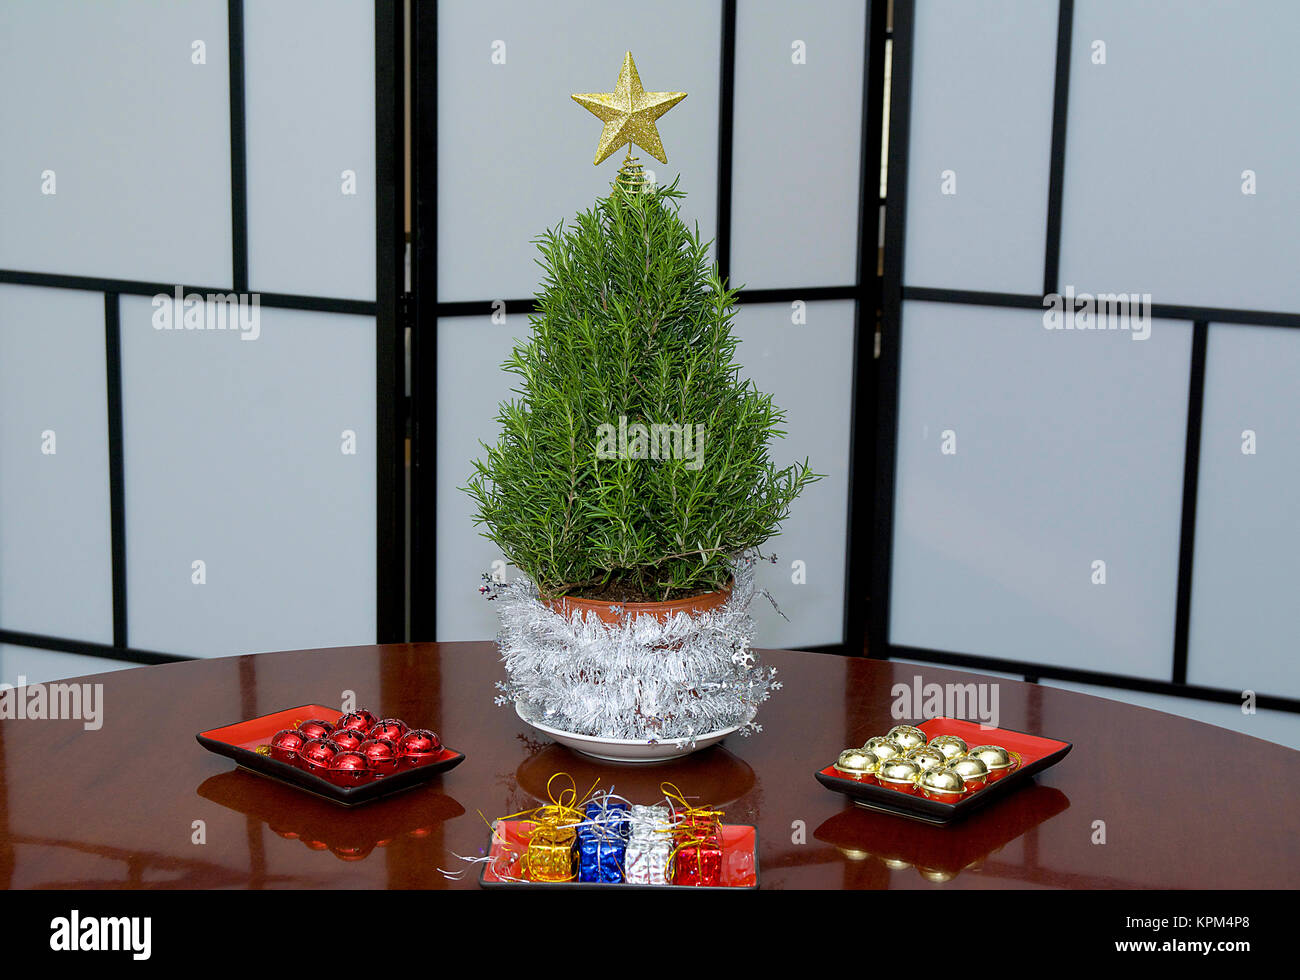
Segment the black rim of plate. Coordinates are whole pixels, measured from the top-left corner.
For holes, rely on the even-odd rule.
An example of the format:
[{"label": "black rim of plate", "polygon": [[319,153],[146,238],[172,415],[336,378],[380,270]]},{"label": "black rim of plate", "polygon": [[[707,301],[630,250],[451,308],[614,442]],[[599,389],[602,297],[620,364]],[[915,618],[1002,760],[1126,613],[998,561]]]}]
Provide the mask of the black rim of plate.
[{"label": "black rim of plate", "polygon": [[467,757],[461,752],[443,760],[395,773],[356,787],[340,787],[293,765],[197,733],[196,739],[204,748],[216,754],[233,760],[241,767],[254,773],[294,787],[324,799],[347,806],[357,805],[394,794],[419,785],[435,775],[452,769]]},{"label": "black rim of plate", "polygon": [[819,769],[813,774],[819,783],[833,791],[843,793],[865,809],[940,826],[958,821],[978,809],[1000,798],[1038,773],[1060,762],[1073,748],[1072,742],[1006,728],[994,730],[1063,742],[1062,747],[1025,766],[1019,767],[1003,778],[957,803],[945,803],[872,784],[860,783],[843,777],[827,775]]}]

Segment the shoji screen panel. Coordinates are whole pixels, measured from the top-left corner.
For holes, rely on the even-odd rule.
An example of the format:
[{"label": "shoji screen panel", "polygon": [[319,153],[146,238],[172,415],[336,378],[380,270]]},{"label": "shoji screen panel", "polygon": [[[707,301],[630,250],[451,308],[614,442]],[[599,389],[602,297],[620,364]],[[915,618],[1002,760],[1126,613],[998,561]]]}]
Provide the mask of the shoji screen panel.
[{"label": "shoji screen panel", "polygon": [[61,0],[17,0],[0,5],[0,128],[6,141],[0,168],[0,269],[155,282],[230,284],[232,277],[231,167],[227,3],[222,0],[194,0],[183,5],[160,0],[103,4]]},{"label": "shoji screen panel", "polygon": [[1187,682],[1211,687],[1264,692],[1300,699],[1300,673],[1291,639],[1300,634],[1295,588],[1300,579],[1300,523],[1296,518],[1296,487],[1300,485],[1300,414],[1297,410],[1300,370],[1300,331],[1235,324],[1209,325],[1202,424]]},{"label": "shoji screen panel", "polygon": [[0,284],[0,626],[8,630],[107,644],[113,643],[112,572],[109,495],[104,300],[99,293]]},{"label": "shoji screen panel", "polygon": [[917,5],[911,95],[911,132],[907,187],[906,284],[910,286],[1015,293],[1035,292],[1041,285],[1049,175],[1050,135],[1057,18],[1056,4],[1042,0],[922,0]]},{"label": "shoji screen panel", "polygon": [[502,558],[472,524],[472,502],[460,491],[481,448],[499,435],[494,415],[514,380],[499,369],[515,338],[525,337],[539,276],[533,239],[606,194],[619,160],[591,166],[600,123],[568,99],[571,93],[612,89],[625,50],[632,50],[646,88],[688,92],[688,97],[658,122],[670,162],[666,167],[636,151],[661,183],[681,175],[685,218],[711,239],[722,274],[743,287],[737,324],[745,372],[789,414],[789,435],[771,448],[780,463],[807,458],[827,478],[797,501],[783,531],[770,545],[781,561],[759,567],[760,582],[778,597],[789,623],[759,602],[760,644],[847,649],[865,598],[865,579],[854,597],[847,579],[854,539],[864,549],[870,512],[869,465],[861,462],[871,434],[853,424],[873,398],[871,360],[878,288],[874,273],[878,202],[880,114],[868,94],[883,87],[884,4],[826,0],[792,6],[764,0],[661,4],[565,2],[543,5],[513,2],[416,5],[413,55],[414,222],[413,447],[412,638],[486,639],[497,632],[495,610],[478,596],[479,577]]},{"label": "shoji screen panel", "polygon": [[[11,148],[0,156],[0,635],[15,659],[37,650],[77,673],[76,654],[139,663],[401,638],[401,362],[396,310],[400,285],[400,3],[244,3],[239,0],[90,4],[57,1],[0,5],[0,121]],[[42,453],[46,429],[57,439],[57,452]]]},{"label": "shoji screen panel", "polygon": [[278,0],[272,3],[249,2],[244,9],[249,287],[273,292],[374,301],[376,295],[375,8],[355,0]]},{"label": "shoji screen panel", "polygon": [[733,198],[730,265],[734,282],[750,289],[842,286],[856,282],[860,209],[875,204],[874,183],[866,188],[867,201],[860,201],[864,43],[868,5],[857,0],[792,4],[774,0],[749,0],[737,5],[736,32]]},{"label": "shoji screen panel", "polygon": [[[906,301],[898,421],[890,640],[893,644],[1043,665],[1080,668],[1148,678],[1167,678],[1173,641],[1191,325],[1164,323],[1142,344],[1121,333],[1097,335],[1045,331],[1038,311]],[[1105,562],[1106,585],[1095,584],[1097,561]]]},{"label": "shoji screen panel", "polygon": [[806,323],[792,324],[790,306],[778,303],[745,305],[737,316],[738,354],[744,373],[786,413],[786,437],[774,441],[769,454],[778,467],[806,459],[825,478],[807,489],[793,507],[781,530],[762,549],[778,558],[773,564],[757,565],[757,582],[772,593],[785,619],[766,600],[758,599],[752,608],[762,645],[774,647],[832,646],[844,642],[845,572],[849,542],[848,513],[854,361],[854,302],[828,301],[807,304]]},{"label": "shoji screen panel", "polygon": [[524,314],[507,315],[505,324],[493,324],[489,317],[450,317],[437,320],[437,495],[432,504],[436,507],[438,560],[435,565],[434,596],[438,640],[488,639],[497,633],[496,608],[477,592],[483,573],[516,576],[518,571],[506,564],[494,544],[481,536],[482,528],[473,525],[473,500],[460,491],[472,474],[472,460],[483,455],[481,443],[494,444],[500,429],[495,421],[499,403],[510,398],[516,377],[499,370],[516,342],[529,336],[528,320]]},{"label": "shoji screen panel", "polygon": [[[873,625],[880,651],[979,668],[1016,668],[1054,682],[1139,692],[1156,706],[1195,698],[1185,713],[1234,721],[1246,690],[1271,717],[1268,737],[1299,729],[1300,673],[1287,655],[1295,624],[1286,587],[1298,571],[1289,518],[1297,467],[1293,377],[1300,364],[1300,298],[1293,281],[1300,250],[1284,223],[1300,202],[1300,144],[1274,117],[1300,91],[1300,72],[1284,43],[1300,24],[1292,5],[1256,2],[1193,10],[1181,3],[1063,0],[1056,4],[898,0],[894,55],[881,435],[889,444],[882,502],[890,534],[876,573],[887,605]],[[969,180],[955,167],[955,194],[944,195],[937,168],[947,154],[981,157],[1015,181]]]},{"label": "shoji screen panel", "polygon": [[252,343],[219,331],[188,335],[152,329],[150,300],[125,296],[121,314],[129,616],[133,641],[145,647],[199,656],[372,642],[376,634],[375,378],[357,367],[375,362],[374,318],[285,309],[261,310],[260,336]]},{"label": "shoji screen panel", "polygon": [[1273,311],[1300,312],[1300,277],[1296,277],[1296,217],[1300,209],[1300,129],[1279,123],[1278,114],[1300,103],[1300,71],[1296,67],[1294,41],[1300,34],[1300,5],[1270,0],[1188,5],[1172,0],[1076,0],[1061,240],[1061,281],[1091,292],[1125,287],[1150,293],[1156,303]]}]

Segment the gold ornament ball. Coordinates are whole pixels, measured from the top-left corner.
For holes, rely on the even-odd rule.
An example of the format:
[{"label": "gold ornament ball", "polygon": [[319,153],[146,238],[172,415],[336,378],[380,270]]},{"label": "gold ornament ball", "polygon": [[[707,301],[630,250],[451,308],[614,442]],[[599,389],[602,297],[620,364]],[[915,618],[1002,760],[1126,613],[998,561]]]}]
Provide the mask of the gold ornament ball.
[{"label": "gold ornament ball", "polygon": [[878,780],[896,787],[900,786],[905,788],[914,785],[922,770],[915,762],[901,758],[895,758],[882,763],[877,773]]},{"label": "gold ornament ball", "polygon": [[958,736],[945,734],[937,736],[929,742],[930,746],[942,752],[945,757],[950,760],[961,757],[966,754],[968,750],[966,742]]},{"label": "gold ornament ball", "polygon": [[969,749],[967,754],[971,758],[977,759],[985,764],[991,772],[1010,769],[1015,767],[1017,763],[1017,757],[1001,746],[993,745],[981,745]]},{"label": "gold ornament ball", "polygon": [[918,778],[918,785],[925,789],[939,793],[960,793],[965,791],[965,783],[963,777],[949,767],[925,770]]},{"label": "gold ornament ball", "polygon": [[886,737],[878,737],[869,738],[862,748],[867,751],[872,752],[882,763],[904,754],[904,748],[895,741]]},{"label": "gold ornament ball", "polygon": [[842,751],[833,767],[837,770],[848,775],[859,776],[872,774],[880,764],[879,758],[873,753],[862,748],[850,748]]},{"label": "gold ornament ball", "polygon": [[971,789],[984,785],[990,770],[983,761],[971,756],[967,756],[949,762],[949,767],[962,777]]},{"label": "gold ornament ball", "polygon": [[947,761],[943,754],[937,749],[927,745],[913,748],[906,752],[903,758],[917,763],[923,771],[933,768],[944,766]]},{"label": "gold ornament ball", "polygon": [[906,750],[923,746],[927,744],[928,738],[922,730],[913,726],[899,725],[889,730],[885,737],[895,741]]}]

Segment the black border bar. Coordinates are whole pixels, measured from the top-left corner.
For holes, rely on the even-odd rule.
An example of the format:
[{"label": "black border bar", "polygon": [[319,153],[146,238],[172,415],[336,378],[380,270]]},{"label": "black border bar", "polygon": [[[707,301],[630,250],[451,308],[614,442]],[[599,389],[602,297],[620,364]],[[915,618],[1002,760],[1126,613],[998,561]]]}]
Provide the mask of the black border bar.
[{"label": "black border bar", "polygon": [[1186,685],[1190,626],[1191,594],[1198,485],[1208,330],[1207,322],[1197,321],[1193,326],[1186,432],[1175,623],[1172,680],[1175,685]]},{"label": "black border bar", "polygon": [[376,607],[377,643],[402,642],[405,638],[405,439],[404,406],[405,349],[398,305],[404,287],[404,93],[402,76],[404,55],[403,9],[401,0],[375,0],[375,111],[376,301],[374,310],[376,334]]},{"label": "black border bar", "polygon": [[232,270],[233,292],[248,293],[248,243],[246,136],[245,114],[244,31],[243,0],[228,0],[229,97],[230,111],[232,249]]},{"label": "black border bar", "polygon": [[128,649],[127,596],[123,432],[123,402],[122,393],[119,295],[115,293],[104,293],[105,352],[107,408],[107,439],[109,475],[113,649]]},{"label": "black border bar", "polygon": [[[230,287],[199,286],[184,284],[125,280],[14,270],[0,270],[0,283],[81,290],[129,295],[153,296],[160,294],[172,295],[178,286],[184,295],[190,293],[204,294],[213,293],[224,294],[240,291]],[[380,305],[371,301],[263,292],[257,292],[261,306],[309,311],[376,316]]]},{"label": "black border bar", "polygon": [[[438,4],[411,3],[411,189],[412,223],[411,270],[411,357],[410,572],[410,640],[431,641],[436,638],[437,541],[436,532],[438,320],[440,316],[491,314],[491,303],[438,304],[438,211],[437,207],[438,129]],[[531,312],[533,300],[507,302],[507,309],[526,308]]]},{"label": "black border bar", "polygon": [[732,205],[735,92],[736,27],[737,11],[736,0],[722,0],[720,67],[717,213],[717,225],[714,249],[720,277],[724,283],[729,283],[731,273]]},{"label": "black border bar", "polygon": [[[1044,269],[1044,294],[1058,292],[1058,287],[1065,149],[1073,17],[1073,0],[1060,0],[1058,22],[1050,161],[1054,161],[1050,169],[1046,232],[1046,249]],[[1056,161],[1061,161],[1063,165],[1056,165]]]},{"label": "black border bar", "polygon": [[875,492],[873,477],[877,462],[876,425],[878,374],[875,346],[881,308],[882,286],[878,275],[880,215],[880,171],[884,122],[883,111],[888,0],[869,0],[864,26],[864,42],[857,243],[853,354],[854,373],[851,396],[850,453],[846,492],[846,545],[844,583],[843,653],[860,657],[866,652],[872,570],[868,557],[873,551]]}]

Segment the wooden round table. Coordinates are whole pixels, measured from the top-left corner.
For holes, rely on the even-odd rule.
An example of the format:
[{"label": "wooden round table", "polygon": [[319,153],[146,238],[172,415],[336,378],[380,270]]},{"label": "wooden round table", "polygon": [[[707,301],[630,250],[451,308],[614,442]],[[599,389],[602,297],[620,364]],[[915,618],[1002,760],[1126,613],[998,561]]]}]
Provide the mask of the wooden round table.
[{"label": "wooden round table", "polygon": [[[503,672],[493,643],[477,642],[356,647],[287,652],[138,668],[83,679],[103,686],[103,728],[88,732],[80,720],[0,721],[0,887],[19,888],[477,888],[478,868],[458,859],[480,855],[488,842],[486,819],[536,807],[552,772],[567,771],[585,788],[597,777],[634,801],[651,801],[663,779],[726,809],[727,821],[757,825],[762,888],[1290,888],[1300,861],[1300,840],[1292,807],[1300,797],[1300,756],[1292,749],[1163,713],[1061,690],[933,667],[785,651],[764,651],[784,685],[760,711],[761,735],[738,737],[679,762],[619,767],[578,756],[540,736],[492,699]],[[952,827],[933,827],[863,810],[821,786],[812,776],[845,748],[893,726],[891,688],[919,677],[942,684],[997,680],[1001,726],[1072,741],[1073,752],[1030,784]],[[436,729],[467,761],[419,788],[353,810],[240,770],[196,744],[195,732],[301,704],[336,704],[351,690],[358,705]]]}]

